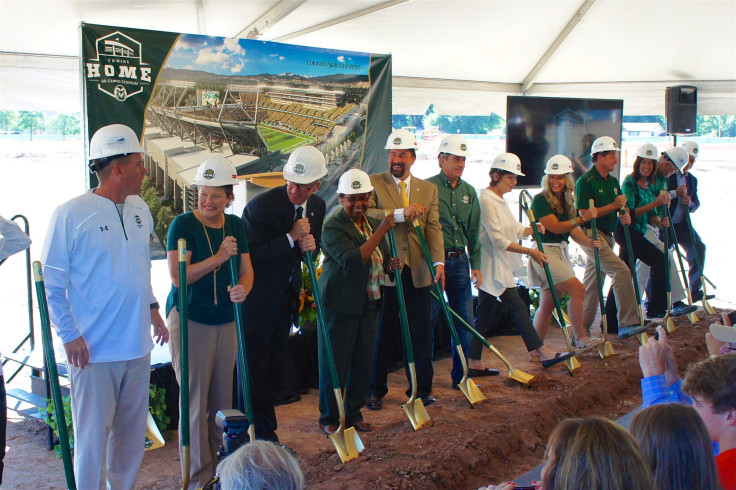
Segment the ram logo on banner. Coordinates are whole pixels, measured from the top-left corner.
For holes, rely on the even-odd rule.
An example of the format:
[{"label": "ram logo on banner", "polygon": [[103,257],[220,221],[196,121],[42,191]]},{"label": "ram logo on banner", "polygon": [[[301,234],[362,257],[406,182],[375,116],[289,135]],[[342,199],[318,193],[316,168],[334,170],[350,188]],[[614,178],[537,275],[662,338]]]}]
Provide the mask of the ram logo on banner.
[{"label": "ram logo on banner", "polygon": [[192,209],[196,202],[192,181],[198,165],[214,154],[229,158],[240,176],[281,170],[291,152],[304,145],[313,145],[326,156],[329,170],[318,193],[329,203],[336,204],[334,185],[347,168],[359,167],[371,174],[388,168],[383,144],[391,129],[391,56],[308,47],[279,43],[82,24],[85,108],[88,137],[101,127],[113,123],[127,124],[141,136],[152,180],[164,191],[164,200],[171,200],[174,214]]},{"label": "ram logo on banner", "polygon": [[122,33],[117,31],[96,40],[96,47],[97,57],[85,63],[86,78],[91,81],[97,81],[98,89],[120,101],[125,101],[130,97],[143,92],[143,87],[151,84],[151,68],[142,61],[141,43]]}]

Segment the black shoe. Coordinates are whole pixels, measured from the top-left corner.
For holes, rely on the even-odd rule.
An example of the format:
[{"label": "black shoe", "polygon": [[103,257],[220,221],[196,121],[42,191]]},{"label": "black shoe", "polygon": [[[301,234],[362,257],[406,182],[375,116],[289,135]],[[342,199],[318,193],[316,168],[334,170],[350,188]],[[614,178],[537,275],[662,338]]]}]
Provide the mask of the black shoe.
[{"label": "black shoe", "polygon": [[697,310],[697,306],[693,305],[688,305],[682,302],[683,301],[679,301],[674,304],[671,312],[673,316],[678,316],[687,314],[695,312]]},{"label": "black shoe", "polygon": [[300,401],[301,397],[298,393],[290,393],[283,396],[274,401],[274,406],[286,405]]},{"label": "black shoe", "polygon": [[[692,298],[693,302],[701,301],[703,298],[703,292],[699,290],[694,293],[692,293]],[[709,294],[704,298],[707,300],[714,299],[716,295]]]},{"label": "black shoe", "polygon": [[432,396],[427,395],[427,396],[421,398],[422,403],[425,407],[435,403],[436,399],[431,397]]},{"label": "black shoe", "polygon": [[647,316],[646,314],[647,319],[660,319],[665,317],[666,313],[664,310],[662,311],[647,312]]},{"label": "black shoe", "polygon": [[382,399],[377,397],[373,395],[369,395],[366,399],[366,408],[367,408],[374,411],[381,410],[382,406]]},{"label": "black shoe", "polygon": [[496,370],[497,369],[486,368],[482,370],[470,368],[468,370],[468,376],[472,378],[475,377],[479,377],[496,376],[500,374],[500,371]]}]

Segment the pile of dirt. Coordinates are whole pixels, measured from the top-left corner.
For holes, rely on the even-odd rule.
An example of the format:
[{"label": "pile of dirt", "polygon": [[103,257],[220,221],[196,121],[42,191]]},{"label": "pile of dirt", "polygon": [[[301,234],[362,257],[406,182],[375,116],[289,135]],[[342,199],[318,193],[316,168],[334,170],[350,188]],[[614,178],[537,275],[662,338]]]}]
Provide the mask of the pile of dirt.
[{"label": "pile of dirt", "polygon": [[[449,376],[451,361],[447,359],[435,363],[435,403],[427,408],[432,421],[415,432],[402,410],[406,381],[402,370],[389,375],[390,390],[380,411],[364,411],[364,418],[379,428],[373,432],[359,434],[365,449],[358,458],[342,465],[331,442],[319,430],[318,394],[314,389],[299,402],[276,408],[280,425],[278,433],[283,443],[295,449],[309,488],[471,488],[512,479],[541,463],[547,437],[558,422],[566,417],[600,415],[616,419],[641,404],[640,384],[641,374],[638,364],[638,344],[635,338],[625,340],[611,339],[616,354],[601,360],[595,349],[579,357],[582,366],[571,375],[562,364],[548,370],[529,360],[520,337],[498,337],[490,340],[506,356],[513,366],[535,376],[527,387],[506,377],[506,368],[489,350],[484,353],[485,365],[501,370],[502,376],[476,379],[487,400],[472,408],[460,391],[451,389]],[[61,461],[45,450],[45,427],[37,421],[17,419],[9,424],[4,488],[65,488]],[[681,368],[707,357],[704,340],[708,325],[718,319],[699,310],[700,322],[691,325],[685,316],[675,319],[677,329],[669,338]],[[181,482],[177,448],[174,441],[164,448],[146,453],[137,488],[176,488]],[[551,329],[548,343],[552,348],[565,349],[560,329]]]}]

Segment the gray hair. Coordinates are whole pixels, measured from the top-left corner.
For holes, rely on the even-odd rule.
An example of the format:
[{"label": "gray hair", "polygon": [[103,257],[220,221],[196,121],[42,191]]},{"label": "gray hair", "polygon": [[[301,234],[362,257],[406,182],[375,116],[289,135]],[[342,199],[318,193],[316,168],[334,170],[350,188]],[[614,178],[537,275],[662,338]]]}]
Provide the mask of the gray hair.
[{"label": "gray hair", "polygon": [[304,486],[304,476],[295,457],[285,449],[279,445],[269,441],[256,440],[242,446],[218,464],[217,470],[220,480],[221,490],[302,490]]}]

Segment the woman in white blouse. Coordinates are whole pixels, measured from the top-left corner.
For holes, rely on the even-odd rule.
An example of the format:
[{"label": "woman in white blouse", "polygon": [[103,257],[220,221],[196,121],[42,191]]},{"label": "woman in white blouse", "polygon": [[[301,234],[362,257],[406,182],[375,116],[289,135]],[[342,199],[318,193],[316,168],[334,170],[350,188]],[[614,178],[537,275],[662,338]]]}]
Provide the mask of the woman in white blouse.
[{"label": "woman in white blouse", "polygon": [[[548,262],[547,256],[538,250],[525,247],[519,244],[518,240],[531,235],[534,231],[516,220],[503,196],[513,190],[516,185],[518,175],[524,176],[518,156],[511,153],[502,153],[494,159],[490,172],[490,185],[479,192],[479,198],[483,231],[480,238],[481,250],[481,269],[484,280],[480,288],[479,302],[493,300],[492,295],[499,299],[519,332],[533,360],[540,359],[545,369],[572,357],[574,353],[563,353],[555,352],[545,345],[533,327],[528,308],[517,292],[515,276],[524,269],[521,259],[521,254],[525,254],[541,265]],[[540,225],[540,231],[544,234],[544,228]]]}]

